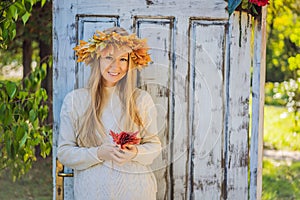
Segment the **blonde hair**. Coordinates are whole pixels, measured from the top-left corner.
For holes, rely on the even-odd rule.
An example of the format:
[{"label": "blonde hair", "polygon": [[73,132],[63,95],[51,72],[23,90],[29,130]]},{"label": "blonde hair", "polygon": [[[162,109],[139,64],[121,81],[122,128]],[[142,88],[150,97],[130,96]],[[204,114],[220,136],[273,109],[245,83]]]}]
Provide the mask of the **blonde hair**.
[{"label": "blonde hair", "polygon": [[[102,112],[106,102],[105,96],[106,98],[104,87],[102,83],[102,77],[100,67],[100,59],[94,59],[91,64],[91,73],[88,84],[87,88],[91,97],[91,101],[85,113],[79,120],[79,129],[77,135],[77,142],[79,146],[83,146],[88,147],[101,145],[108,133],[106,131],[100,119],[101,119]],[[135,131],[137,130],[132,130],[135,123],[139,127],[143,127],[143,124],[137,110],[136,102],[137,96],[140,94],[136,88],[136,70],[131,70],[134,64],[129,56],[128,70],[127,74],[118,82],[116,86],[116,90],[121,101],[122,112],[124,117],[125,126],[124,124],[125,131]],[[106,33],[115,32],[121,35],[128,35],[124,28],[113,27],[115,28],[108,29],[104,31]]]}]

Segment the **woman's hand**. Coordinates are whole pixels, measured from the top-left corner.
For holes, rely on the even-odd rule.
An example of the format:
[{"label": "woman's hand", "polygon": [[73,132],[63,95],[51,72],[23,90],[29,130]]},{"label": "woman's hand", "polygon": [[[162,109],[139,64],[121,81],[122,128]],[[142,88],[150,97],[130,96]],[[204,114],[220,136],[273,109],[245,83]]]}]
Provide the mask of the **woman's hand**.
[{"label": "woman's hand", "polygon": [[123,161],[123,159],[122,158],[124,153],[119,150],[119,146],[118,148],[116,145],[108,143],[104,143],[98,148],[97,155],[100,160],[108,161],[112,160],[118,163]]},{"label": "woman's hand", "polygon": [[119,148],[119,147],[109,143],[104,143],[98,148],[97,155],[99,159],[107,161],[111,160],[115,162],[120,165],[122,165],[130,161],[136,156],[137,152],[137,147],[134,145],[127,145],[125,149],[123,150]]},{"label": "woman's hand", "polygon": [[135,157],[136,157],[137,153],[138,153],[138,149],[137,149],[136,145],[126,145],[124,150],[120,150],[124,152],[123,156],[124,162],[123,164],[130,161]]}]

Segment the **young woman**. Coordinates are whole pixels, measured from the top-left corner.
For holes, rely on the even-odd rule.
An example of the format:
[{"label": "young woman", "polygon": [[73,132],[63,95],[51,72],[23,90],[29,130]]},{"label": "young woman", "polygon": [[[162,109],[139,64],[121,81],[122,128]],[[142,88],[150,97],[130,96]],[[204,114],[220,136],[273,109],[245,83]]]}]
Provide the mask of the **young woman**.
[{"label": "young woman", "polygon": [[[115,27],[101,32],[97,31],[93,38],[88,42],[81,41],[79,45],[74,48],[78,57],[78,62],[84,62],[92,67],[88,87],[75,90],[66,95],[61,109],[59,138],[57,154],[59,159],[64,165],[74,169],[74,199],[85,199],[89,200],[98,199],[115,199],[130,200],[141,199],[145,200],[156,199],[157,186],[155,178],[149,166],[161,151],[161,144],[157,134],[156,110],[151,96],[145,91],[136,88],[136,69],[144,67],[151,61],[145,40],[137,38],[134,34],[130,35],[123,29]],[[133,136],[135,143],[127,143],[122,146],[116,144],[112,134],[126,131],[130,135],[137,132],[137,137]]]}]

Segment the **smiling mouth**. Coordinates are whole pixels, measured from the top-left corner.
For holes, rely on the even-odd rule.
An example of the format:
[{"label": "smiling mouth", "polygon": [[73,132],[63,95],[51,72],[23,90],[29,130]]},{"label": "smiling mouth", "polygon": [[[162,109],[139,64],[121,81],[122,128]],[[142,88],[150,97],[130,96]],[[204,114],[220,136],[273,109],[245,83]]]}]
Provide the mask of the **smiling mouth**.
[{"label": "smiling mouth", "polygon": [[107,73],[113,76],[116,76],[120,74],[121,73],[115,72],[109,72]]}]

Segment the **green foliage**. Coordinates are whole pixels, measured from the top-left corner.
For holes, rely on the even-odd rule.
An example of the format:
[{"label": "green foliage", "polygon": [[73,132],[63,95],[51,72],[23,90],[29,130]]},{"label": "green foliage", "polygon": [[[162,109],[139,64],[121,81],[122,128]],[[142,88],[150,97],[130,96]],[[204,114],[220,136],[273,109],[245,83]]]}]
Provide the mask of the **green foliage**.
[{"label": "green foliage", "polygon": [[[297,79],[295,78],[300,77],[300,54],[295,55],[297,56],[291,56],[288,60],[289,66],[289,70],[290,70],[294,72],[294,77],[295,75],[294,79]],[[299,38],[296,38],[300,40],[300,35]],[[298,30],[299,32],[300,30],[300,29]]]},{"label": "green foliage", "polygon": [[0,48],[2,48],[6,49],[9,42],[13,40],[16,36],[17,26],[16,22],[20,19],[25,25],[27,21],[28,21],[32,11],[33,6],[39,2],[40,2],[41,6],[43,6],[46,2],[46,0],[3,0],[5,1],[0,1]]},{"label": "green foliage", "polygon": [[264,111],[264,147],[270,149],[274,149],[278,150],[279,149],[293,151],[300,151],[300,126],[295,127],[293,120],[294,119],[293,114],[288,112],[287,108],[283,107],[273,106],[265,106]]},{"label": "green foliage", "polygon": [[289,165],[284,162],[278,162],[270,160],[265,159],[263,163],[263,181],[262,198],[263,200],[286,199],[300,199],[300,162],[294,162]]},{"label": "green foliage", "polygon": [[270,1],[268,8],[267,21],[268,26],[267,29],[267,39],[268,37],[267,46],[266,64],[267,68],[267,81],[277,82],[281,82],[287,80],[291,78],[295,80],[299,77],[299,73],[300,67],[299,63],[300,45],[300,4],[295,0],[278,0],[274,1]]},{"label": "green foliage", "polygon": [[46,75],[46,63],[42,67],[38,67],[27,77],[22,82],[0,81],[0,161],[0,173],[4,169],[9,169],[15,179],[26,173],[31,168],[32,162],[36,160],[35,152],[35,148],[39,147],[41,151],[41,156],[45,157],[50,154],[52,145],[52,131],[49,125],[43,124],[48,114],[48,107],[45,103],[48,97],[45,89],[40,87],[42,81]]},{"label": "green foliage", "polygon": [[286,99],[288,98],[286,94],[282,91],[282,87],[278,87],[281,85],[277,82],[273,83],[274,82],[267,82],[265,85],[265,104],[267,105],[284,106],[287,104]]},{"label": "green foliage", "polygon": [[[52,0],[42,1],[39,0],[38,3],[34,4],[31,9],[31,14],[25,26],[21,18],[14,22],[16,25],[16,35],[14,39],[9,41],[5,45],[6,48],[4,49],[0,47],[0,79],[3,74],[5,76],[7,70],[14,66],[20,67],[19,66],[26,63],[36,62],[37,64],[44,61],[51,53],[52,35]],[[4,43],[0,39],[0,46]],[[4,2],[0,2],[0,5],[5,3]],[[31,68],[27,65],[26,69]],[[24,45],[26,49],[23,51]],[[2,23],[0,21],[0,28]],[[0,10],[1,13],[1,7]],[[0,35],[1,38],[1,32]]]}]

